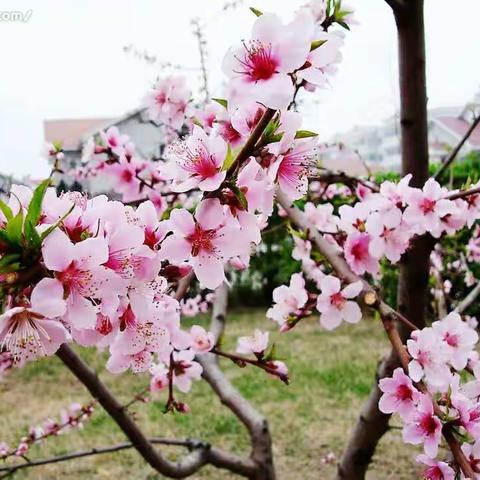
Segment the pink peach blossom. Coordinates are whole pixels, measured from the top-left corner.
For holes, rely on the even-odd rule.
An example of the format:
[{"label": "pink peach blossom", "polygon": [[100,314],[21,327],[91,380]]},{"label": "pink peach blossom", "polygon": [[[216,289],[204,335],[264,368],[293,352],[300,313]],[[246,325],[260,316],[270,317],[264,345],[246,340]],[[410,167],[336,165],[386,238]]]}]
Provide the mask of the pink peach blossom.
[{"label": "pink peach blossom", "polygon": [[357,303],[351,300],[359,295],[362,290],[362,283],[359,281],[349,284],[341,291],[341,283],[338,278],[331,275],[326,275],[320,279],[319,284],[321,292],[317,299],[317,309],[320,313],[320,323],[326,329],[331,330],[339,326],[342,320],[352,324],[357,323],[361,320],[362,314],[360,307]]}]

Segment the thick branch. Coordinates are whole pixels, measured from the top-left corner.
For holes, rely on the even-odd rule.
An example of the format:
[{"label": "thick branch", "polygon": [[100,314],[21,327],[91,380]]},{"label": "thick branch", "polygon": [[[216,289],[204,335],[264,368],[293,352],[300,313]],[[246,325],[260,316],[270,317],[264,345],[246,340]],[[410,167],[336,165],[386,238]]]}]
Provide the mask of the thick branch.
[{"label": "thick branch", "polygon": [[255,467],[251,461],[241,459],[234,455],[211,448],[207,448],[202,444],[178,462],[172,462],[164,458],[153,446],[129,414],[100,380],[94,371],[89,368],[83,361],[68,345],[64,344],[60,348],[57,353],[59,357],[77,378],[99,402],[120,428],[148,464],[158,472],[170,478],[184,478],[194,473],[207,463],[211,463],[221,468],[225,468],[244,476],[249,477],[254,473]]},{"label": "thick branch", "polygon": [[[199,355],[197,359],[203,367],[203,376],[220,399],[223,404],[232,411],[235,415],[245,426],[249,432],[252,448],[250,457],[258,467],[258,471],[253,478],[260,480],[275,480],[275,474],[270,432],[267,421],[240,393],[225,376],[220,368],[216,358],[213,354]],[[228,286],[224,283],[216,289],[210,329],[214,334],[216,342],[224,332],[228,300]]]},{"label": "thick branch", "polygon": [[437,180],[440,179],[443,174],[454,161],[464,144],[468,139],[476,128],[480,123],[480,116],[476,117],[472,124],[467,131],[464,136],[455,147],[447,158],[442,164],[440,168],[437,172],[433,178]]},{"label": "thick branch", "polygon": [[395,12],[399,11],[400,9],[404,7],[404,3],[403,0],[385,0],[385,1],[392,9]]}]

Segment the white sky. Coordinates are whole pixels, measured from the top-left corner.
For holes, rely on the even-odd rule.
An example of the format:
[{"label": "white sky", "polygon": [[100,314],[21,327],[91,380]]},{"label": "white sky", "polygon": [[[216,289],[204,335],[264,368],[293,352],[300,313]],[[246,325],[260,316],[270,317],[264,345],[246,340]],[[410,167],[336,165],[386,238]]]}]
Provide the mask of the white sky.
[{"label": "white sky", "polygon": [[[1,0],[0,12],[34,10],[28,23],[0,21],[0,173],[40,177],[49,171],[40,154],[43,142],[43,120],[47,118],[73,118],[120,115],[138,106],[143,95],[155,77],[163,74],[158,69],[124,53],[122,47],[131,43],[156,55],[162,60],[194,67],[198,65],[198,51],[190,26],[190,17],[199,16],[205,21],[209,53],[210,84],[214,94],[221,95],[222,76],[219,65],[227,48],[240,39],[247,38],[255,18],[247,8],[251,4],[263,11],[276,11],[286,19],[303,0],[246,0],[243,5],[228,13],[219,14],[224,0],[42,0]],[[305,127],[317,131],[326,140],[335,132],[347,130],[355,125],[376,123],[398,109],[395,24],[388,6],[381,0],[350,0],[357,10],[358,25],[347,36],[343,62],[330,90],[308,96],[313,102],[306,109]],[[480,0],[463,0],[454,4],[462,11],[455,11],[452,0],[426,0],[427,67],[429,107],[460,105],[472,97],[480,85],[480,57],[478,53],[478,20],[480,13]],[[193,71],[190,82],[193,88],[198,88],[198,75]]]}]

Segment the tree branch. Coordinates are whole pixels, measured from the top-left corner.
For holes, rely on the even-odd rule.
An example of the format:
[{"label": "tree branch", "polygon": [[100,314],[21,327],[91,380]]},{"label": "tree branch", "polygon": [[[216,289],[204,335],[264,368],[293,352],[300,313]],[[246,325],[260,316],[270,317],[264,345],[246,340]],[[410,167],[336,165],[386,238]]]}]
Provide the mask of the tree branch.
[{"label": "tree branch", "polygon": [[455,192],[446,196],[445,198],[449,200],[454,200],[467,197],[471,195],[476,195],[480,193],[480,187],[471,188],[471,189]]},{"label": "tree branch", "polygon": [[341,183],[353,188],[358,184],[361,184],[367,188],[374,192],[379,192],[379,187],[375,183],[364,180],[358,177],[351,176],[341,171],[337,171],[325,170],[318,175],[309,176],[309,180],[315,180],[324,183],[332,184],[335,183]]},{"label": "tree branch", "polygon": [[83,361],[68,345],[63,344],[56,354],[78,379],[99,402],[120,428],[148,464],[158,472],[170,478],[184,478],[194,473],[206,464],[210,463],[220,468],[224,468],[247,477],[251,476],[255,471],[255,466],[252,461],[242,459],[232,454],[208,447],[202,444],[178,462],[172,462],[162,456],[153,446],[126,410],[100,380],[94,371],[89,368]]},{"label": "tree branch", "polygon": [[[259,480],[275,480],[276,476],[273,463],[273,457],[270,432],[267,421],[240,393],[225,376],[220,368],[216,357],[212,354],[198,355],[197,360],[203,367],[203,377],[218,396],[223,405],[230,409],[238,419],[242,422],[249,432],[252,447],[250,458],[258,467],[258,472],[255,478]],[[210,331],[214,334],[216,343],[224,333],[228,300],[228,286],[224,283],[216,289],[211,321]]]},{"label": "tree branch", "polygon": [[464,144],[468,139],[476,128],[480,123],[480,115],[475,118],[472,124],[467,131],[463,137],[452,151],[445,161],[442,164],[440,168],[436,173],[433,178],[436,180],[440,179],[443,174],[454,161]]},{"label": "tree branch", "polygon": [[480,294],[480,283],[477,283],[477,284],[462,301],[458,304],[454,310],[456,312],[460,314],[461,314],[471,306]]},{"label": "tree branch", "polygon": [[251,155],[258,140],[259,140],[268,124],[273,117],[276,111],[272,109],[268,108],[264,113],[252,132],[250,136],[234,160],[232,164],[227,171],[227,178],[231,177],[235,173],[236,169],[242,165]]},{"label": "tree branch", "polygon": [[403,0],[385,0],[386,3],[391,7],[394,12],[395,13],[399,11],[400,9],[404,8],[404,4]]},{"label": "tree branch", "polygon": [[[0,476],[0,479],[13,474],[18,470],[67,461],[79,458],[116,452],[131,448],[135,448],[134,444],[130,442],[125,442],[113,446],[100,448],[93,448],[88,450],[73,452],[49,458],[34,460],[14,465],[0,467],[0,472],[7,472],[7,474]],[[205,445],[198,441],[190,439],[183,440],[152,438],[148,440],[152,444],[157,444],[173,446],[181,446],[192,450],[196,448],[200,445]]]}]

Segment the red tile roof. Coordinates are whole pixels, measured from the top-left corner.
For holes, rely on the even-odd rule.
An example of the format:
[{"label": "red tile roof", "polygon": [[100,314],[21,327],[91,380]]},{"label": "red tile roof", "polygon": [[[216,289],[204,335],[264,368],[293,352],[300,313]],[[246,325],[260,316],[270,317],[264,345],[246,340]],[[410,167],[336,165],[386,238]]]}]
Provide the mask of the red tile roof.
[{"label": "red tile roof", "polygon": [[114,119],[108,118],[86,118],[82,119],[67,119],[45,120],[44,123],[44,133],[45,141],[49,142],[58,141],[62,142],[63,148],[67,150],[76,149],[79,147],[82,136],[94,130],[110,123]]}]

